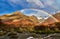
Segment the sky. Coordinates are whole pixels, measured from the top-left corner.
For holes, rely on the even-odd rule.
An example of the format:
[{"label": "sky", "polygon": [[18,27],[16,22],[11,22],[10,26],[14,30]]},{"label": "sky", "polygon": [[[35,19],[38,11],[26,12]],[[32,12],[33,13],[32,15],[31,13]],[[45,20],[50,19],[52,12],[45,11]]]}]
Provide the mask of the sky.
[{"label": "sky", "polygon": [[[31,14],[32,13],[32,14],[36,12],[36,9],[40,10],[40,12],[41,14],[40,15],[43,15],[44,12],[48,12],[49,14],[55,14],[57,11],[60,11],[60,0],[0,0],[0,15],[9,14],[13,12],[20,11],[21,12],[23,11],[23,13],[25,13],[25,14]],[[41,10],[44,11],[44,12],[41,12]],[[34,10],[31,10],[34,9]],[[26,9],[28,9],[26,10]],[[30,10],[29,10],[30,9]],[[45,14],[44,15],[45,15]]]}]

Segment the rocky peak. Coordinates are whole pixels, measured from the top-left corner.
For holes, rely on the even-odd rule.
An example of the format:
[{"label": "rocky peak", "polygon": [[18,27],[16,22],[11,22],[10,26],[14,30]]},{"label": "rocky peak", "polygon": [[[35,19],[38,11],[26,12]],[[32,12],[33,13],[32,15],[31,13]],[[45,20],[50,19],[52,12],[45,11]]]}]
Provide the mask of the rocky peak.
[{"label": "rocky peak", "polygon": [[25,15],[23,13],[19,12],[15,12],[11,15],[21,15],[19,16]]},{"label": "rocky peak", "polygon": [[[18,25],[31,25],[29,24],[34,25],[39,23],[39,21],[36,16],[27,16],[20,12],[15,12],[13,13],[7,17],[7,15],[6,17],[7,13],[4,17],[4,15],[2,16],[1,16],[0,20],[1,18],[4,22],[2,23],[9,24],[13,24],[17,26]],[[3,18],[5,19],[2,19]]]},{"label": "rocky peak", "polygon": [[[46,25],[55,23],[56,22],[53,18],[49,17],[49,18],[45,20],[42,24]],[[60,12],[57,13],[52,16],[55,17],[58,21],[59,23],[60,21]]]}]

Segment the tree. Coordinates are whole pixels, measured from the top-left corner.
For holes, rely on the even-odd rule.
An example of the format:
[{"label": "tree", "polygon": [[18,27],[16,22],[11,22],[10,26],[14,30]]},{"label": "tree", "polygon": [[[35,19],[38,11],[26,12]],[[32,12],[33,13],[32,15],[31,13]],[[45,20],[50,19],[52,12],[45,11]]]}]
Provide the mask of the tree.
[{"label": "tree", "polygon": [[1,18],[0,20],[0,26],[3,24]]},{"label": "tree", "polygon": [[55,24],[60,31],[60,22],[56,22]]},{"label": "tree", "polygon": [[2,19],[0,19],[0,26],[5,26],[7,25],[2,22]]},{"label": "tree", "polygon": [[39,25],[41,26],[35,26],[34,29],[37,30],[45,30],[47,27],[43,25]]}]

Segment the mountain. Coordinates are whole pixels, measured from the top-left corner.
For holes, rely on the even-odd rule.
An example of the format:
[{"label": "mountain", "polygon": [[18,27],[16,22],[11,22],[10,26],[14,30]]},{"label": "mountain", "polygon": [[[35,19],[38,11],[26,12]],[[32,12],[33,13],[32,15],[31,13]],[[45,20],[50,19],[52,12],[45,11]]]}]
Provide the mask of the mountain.
[{"label": "mountain", "polygon": [[0,18],[4,24],[10,25],[14,25],[15,27],[24,26],[32,26],[40,24],[39,23],[39,21],[37,17],[33,15],[31,16],[27,16],[20,12],[15,12],[11,14],[5,14],[7,15],[0,16]]},{"label": "mountain", "polygon": [[[53,17],[55,17],[56,20],[53,19],[52,17],[50,17],[42,23],[44,25],[52,24],[56,22],[60,22],[60,12],[59,12],[53,15]],[[57,20],[57,21],[56,21]]]}]

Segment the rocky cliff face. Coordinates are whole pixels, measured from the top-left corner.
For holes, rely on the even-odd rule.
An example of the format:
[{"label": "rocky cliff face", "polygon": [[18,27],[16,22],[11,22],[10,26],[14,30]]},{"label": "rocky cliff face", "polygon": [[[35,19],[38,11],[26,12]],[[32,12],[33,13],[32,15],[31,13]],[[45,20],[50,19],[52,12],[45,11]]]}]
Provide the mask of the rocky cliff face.
[{"label": "rocky cliff face", "polygon": [[[56,22],[53,18],[50,17],[41,24],[45,25],[52,24]],[[53,15],[58,21],[59,23],[60,21],[60,12],[58,13],[54,15]]]},{"label": "rocky cliff face", "polygon": [[20,12],[15,12],[11,14],[5,14],[7,15],[0,16],[0,18],[4,24],[12,25],[17,26],[29,26],[38,25],[39,23],[38,19],[36,18],[38,17],[32,16],[27,16],[23,14]]}]

